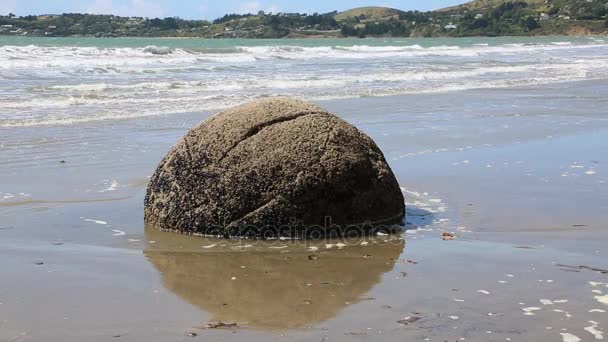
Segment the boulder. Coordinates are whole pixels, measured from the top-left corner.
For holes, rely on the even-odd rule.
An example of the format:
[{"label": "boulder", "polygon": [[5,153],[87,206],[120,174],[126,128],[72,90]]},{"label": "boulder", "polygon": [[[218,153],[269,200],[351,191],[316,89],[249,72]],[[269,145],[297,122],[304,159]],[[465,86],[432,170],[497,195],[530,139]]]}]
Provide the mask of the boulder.
[{"label": "boulder", "polygon": [[405,214],[404,200],[398,184],[381,151],[369,137],[345,121],[313,104],[287,98],[269,98],[242,105],[215,115],[189,131],[166,155],[150,180],[145,199],[145,223],[161,230],[192,234],[231,237],[267,238],[282,236],[323,236],[348,233],[357,235],[397,229]]}]

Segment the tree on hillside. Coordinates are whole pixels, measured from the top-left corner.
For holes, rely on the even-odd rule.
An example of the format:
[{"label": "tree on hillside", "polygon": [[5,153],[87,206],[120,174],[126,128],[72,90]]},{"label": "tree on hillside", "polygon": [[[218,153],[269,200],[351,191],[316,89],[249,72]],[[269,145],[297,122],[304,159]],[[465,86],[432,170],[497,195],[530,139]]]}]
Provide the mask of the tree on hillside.
[{"label": "tree on hillside", "polygon": [[531,31],[540,27],[537,21],[534,17],[530,16],[529,16],[525,19],[524,24],[524,26],[527,31]]}]

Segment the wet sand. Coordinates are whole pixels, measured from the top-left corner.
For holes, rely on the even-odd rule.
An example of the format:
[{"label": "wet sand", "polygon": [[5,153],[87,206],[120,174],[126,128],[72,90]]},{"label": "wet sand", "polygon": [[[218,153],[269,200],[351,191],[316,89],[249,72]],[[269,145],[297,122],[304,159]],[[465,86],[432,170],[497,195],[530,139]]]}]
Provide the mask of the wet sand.
[{"label": "wet sand", "polygon": [[[144,228],[142,202],[147,179],[171,145],[209,112],[55,127],[2,129],[0,172],[0,340],[15,341],[177,341],[192,340],[331,341],[383,340],[442,341],[562,341],[566,333],[594,341],[608,325],[608,281],[607,242],[608,202],[605,152],[608,147],[608,117],[605,112],[608,87],[604,82],[576,82],[538,87],[327,101],[320,104],[367,132],[379,144],[402,186],[408,206],[408,230],[400,237],[379,237],[363,240],[304,242],[282,241],[229,241],[177,236]],[[236,327],[205,329],[207,322],[237,323]],[[454,233],[456,240],[443,241],[442,232]]]}]

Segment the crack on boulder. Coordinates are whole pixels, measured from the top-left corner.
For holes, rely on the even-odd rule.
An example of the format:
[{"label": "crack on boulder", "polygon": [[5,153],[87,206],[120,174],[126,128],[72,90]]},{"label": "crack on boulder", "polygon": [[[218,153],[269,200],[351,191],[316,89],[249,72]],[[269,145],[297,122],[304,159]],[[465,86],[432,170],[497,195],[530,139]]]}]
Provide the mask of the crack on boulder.
[{"label": "crack on boulder", "polygon": [[267,201],[266,201],[257,207],[253,209],[250,210],[243,215],[238,218],[233,220],[228,224],[227,223],[226,227],[230,227],[231,226],[237,222],[246,218],[260,211],[274,203],[277,202],[278,198],[282,196],[279,195]]},{"label": "crack on boulder", "polygon": [[328,132],[327,135],[326,139],[323,145],[321,157],[319,158],[319,162],[324,158],[327,152],[327,148],[331,139],[332,134],[335,128],[338,124],[337,120],[331,127]]},{"label": "crack on boulder", "polygon": [[186,153],[188,157],[190,162],[193,162],[194,160],[191,153],[190,145],[187,139],[187,136],[185,136],[183,140],[184,141],[184,145],[186,152]]},{"label": "crack on boulder", "polygon": [[215,163],[219,163],[225,159],[229,155],[231,151],[238,147],[242,143],[259,133],[264,129],[273,125],[290,121],[292,121],[304,116],[316,114],[325,114],[320,112],[314,111],[305,111],[303,112],[298,112],[292,115],[271,120],[261,123],[250,128],[241,139],[236,142],[225,151],[222,155]]}]

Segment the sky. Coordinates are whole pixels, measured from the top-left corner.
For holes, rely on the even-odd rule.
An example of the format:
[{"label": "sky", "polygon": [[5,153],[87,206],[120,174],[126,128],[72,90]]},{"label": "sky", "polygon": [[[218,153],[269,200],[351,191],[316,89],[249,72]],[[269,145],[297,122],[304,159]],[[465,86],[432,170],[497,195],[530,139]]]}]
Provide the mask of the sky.
[{"label": "sky", "polygon": [[124,16],[165,17],[175,16],[187,19],[213,19],[228,13],[255,13],[261,10],[268,12],[290,12],[323,13],[335,10],[339,11],[355,7],[368,6],[384,6],[398,8],[404,10],[431,10],[466,2],[465,0],[308,0],[302,1],[284,0],[128,0],[0,0],[0,14],[5,15],[9,13],[13,13],[19,16],[33,14],[56,14],[72,12],[119,15]]}]

